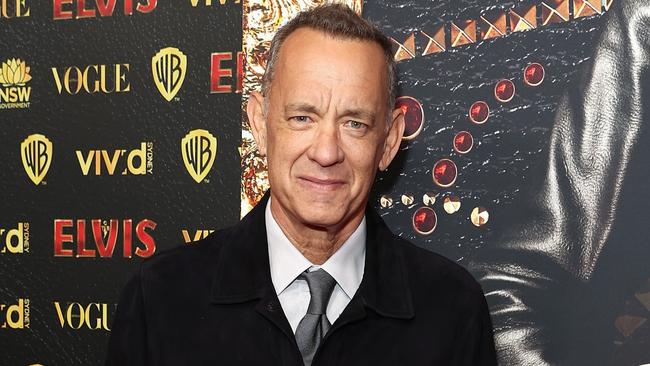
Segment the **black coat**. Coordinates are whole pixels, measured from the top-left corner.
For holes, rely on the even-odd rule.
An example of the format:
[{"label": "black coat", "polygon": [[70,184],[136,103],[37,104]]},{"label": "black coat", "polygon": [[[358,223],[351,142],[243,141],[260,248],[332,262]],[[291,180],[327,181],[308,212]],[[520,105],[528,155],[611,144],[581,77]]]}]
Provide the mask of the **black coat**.
[{"label": "black coat", "polygon": [[[165,365],[257,365],[302,365],[302,359],[289,323],[284,314],[271,281],[265,229],[265,197],[238,225],[215,232],[201,241],[161,253],[144,261],[140,270],[124,288],[113,325],[106,362],[106,366]],[[327,333],[314,359],[313,366],[336,365],[404,365],[408,366],[497,365],[490,318],[481,288],[462,267],[438,255],[415,246],[392,234],[377,214],[369,209],[367,213],[367,232],[365,272],[358,290],[349,304]]]}]

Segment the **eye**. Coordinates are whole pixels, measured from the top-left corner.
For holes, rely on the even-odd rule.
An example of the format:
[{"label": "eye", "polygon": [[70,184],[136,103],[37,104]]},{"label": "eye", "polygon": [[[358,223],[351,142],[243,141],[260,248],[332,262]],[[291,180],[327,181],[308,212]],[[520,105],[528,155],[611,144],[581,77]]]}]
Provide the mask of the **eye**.
[{"label": "eye", "polygon": [[358,130],[367,127],[364,123],[356,121],[351,120],[347,122],[347,124],[350,128]]},{"label": "eye", "polygon": [[307,116],[294,116],[289,119],[296,122],[303,124],[301,123],[306,123],[310,121],[310,118]]}]

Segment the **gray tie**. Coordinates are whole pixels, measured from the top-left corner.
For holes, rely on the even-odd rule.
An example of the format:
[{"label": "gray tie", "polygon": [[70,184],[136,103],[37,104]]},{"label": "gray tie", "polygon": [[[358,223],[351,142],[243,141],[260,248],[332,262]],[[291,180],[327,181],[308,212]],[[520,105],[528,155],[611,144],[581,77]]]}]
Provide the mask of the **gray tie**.
[{"label": "gray tie", "polygon": [[326,316],[326,311],[329,300],[336,282],[332,276],[322,269],[311,272],[304,272],[298,277],[307,281],[310,291],[311,297],[308,309],[306,314],[300,322],[296,330],[296,340],[303,358],[304,366],[310,366],[323,336],[327,333],[331,325]]}]

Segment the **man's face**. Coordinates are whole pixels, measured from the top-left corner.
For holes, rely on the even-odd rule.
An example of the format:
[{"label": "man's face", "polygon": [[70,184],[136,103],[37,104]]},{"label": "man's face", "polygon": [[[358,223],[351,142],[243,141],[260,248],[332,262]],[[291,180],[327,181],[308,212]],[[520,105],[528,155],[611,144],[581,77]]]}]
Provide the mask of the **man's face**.
[{"label": "man's face", "polygon": [[[273,201],[291,220],[312,227],[332,228],[344,226],[348,222],[362,216],[377,169],[385,169],[393,158],[399,146],[403,129],[403,117],[400,111],[387,110],[388,89],[385,60],[381,48],[376,43],[332,38],[321,32],[307,28],[301,28],[292,33],[282,45],[274,73],[265,113],[249,111],[249,117],[261,153],[267,155],[268,171]],[[251,102],[260,104],[263,98],[258,94],[251,96]],[[387,123],[389,114],[392,124]]]}]

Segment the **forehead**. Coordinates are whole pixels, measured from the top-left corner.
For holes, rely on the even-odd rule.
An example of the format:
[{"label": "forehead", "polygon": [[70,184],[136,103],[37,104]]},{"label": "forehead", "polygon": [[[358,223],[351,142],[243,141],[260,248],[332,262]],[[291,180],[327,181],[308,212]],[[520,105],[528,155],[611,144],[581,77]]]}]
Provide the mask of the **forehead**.
[{"label": "forehead", "polygon": [[309,102],[322,103],[348,104],[352,106],[360,106],[383,105],[388,97],[387,70],[384,53],[379,45],[374,42],[333,37],[320,31],[307,28],[300,28],[289,35],[283,43],[279,53],[271,87],[274,94],[278,94],[284,99],[309,99]]}]

